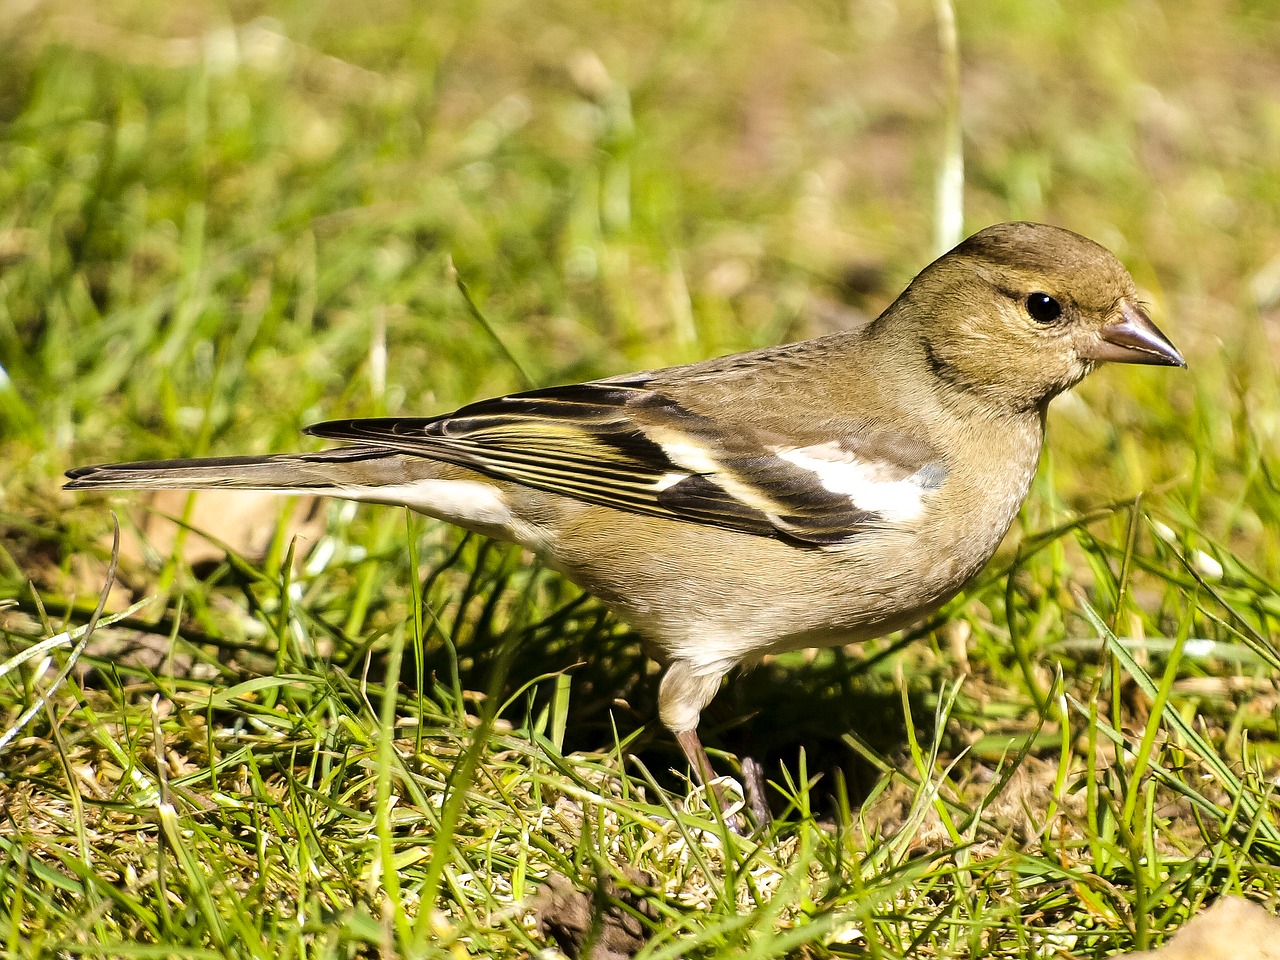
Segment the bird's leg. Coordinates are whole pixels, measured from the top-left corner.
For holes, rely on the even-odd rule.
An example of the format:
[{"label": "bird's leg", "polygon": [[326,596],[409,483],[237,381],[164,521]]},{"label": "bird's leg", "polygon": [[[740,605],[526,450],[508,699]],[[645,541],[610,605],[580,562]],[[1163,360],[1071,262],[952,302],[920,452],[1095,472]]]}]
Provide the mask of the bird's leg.
[{"label": "bird's leg", "polygon": [[739,814],[728,814],[731,801],[724,791],[722,783],[716,781],[715,774],[695,728],[677,732],[675,736],[698,782],[714,796],[714,803],[725,816],[726,822],[731,830],[740,835],[745,835],[747,831],[747,823]]},{"label": "bird's leg", "polygon": [[[672,662],[663,678],[659,692],[660,717],[673,733],[699,783],[713,792],[722,811],[728,808],[728,799],[715,781],[715,773],[697,734],[697,726],[701,711],[717,692],[724,673],[699,674],[688,661],[678,660]],[[744,789],[749,807],[759,826],[767,825],[771,820],[764,798],[763,779],[758,763],[750,761],[743,765]],[[738,833],[744,825],[735,816],[730,825]]]},{"label": "bird's leg", "polygon": [[[659,712],[664,725],[672,731],[699,783],[713,790],[714,771],[697,734],[697,728],[701,712],[718,691],[724,672],[703,673],[687,660],[675,659],[669,665],[662,679],[659,690]],[[723,795],[717,790],[717,797],[725,807]]]},{"label": "bird's leg", "polygon": [[708,757],[700,741],[696,729],[692,729],[675,733],[675,737],[681,748],[697,779],[704,787],[709,785],[715,776]]}]

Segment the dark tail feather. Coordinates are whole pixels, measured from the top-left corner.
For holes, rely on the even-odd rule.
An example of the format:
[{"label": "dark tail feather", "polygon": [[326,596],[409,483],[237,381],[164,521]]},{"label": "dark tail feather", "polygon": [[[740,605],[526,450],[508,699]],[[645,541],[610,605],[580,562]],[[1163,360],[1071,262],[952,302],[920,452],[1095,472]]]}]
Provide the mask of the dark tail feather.
[{"label": "dark tail feather", "polygon": [[96,465],[77,468],[67,472],[65,490],[115,489],[208,489],[229,488],[275,490],[326,488],[369,481],[378,471],[379,463],[395,456],[384,447],[355,446],[314,453],[150,461]]}]

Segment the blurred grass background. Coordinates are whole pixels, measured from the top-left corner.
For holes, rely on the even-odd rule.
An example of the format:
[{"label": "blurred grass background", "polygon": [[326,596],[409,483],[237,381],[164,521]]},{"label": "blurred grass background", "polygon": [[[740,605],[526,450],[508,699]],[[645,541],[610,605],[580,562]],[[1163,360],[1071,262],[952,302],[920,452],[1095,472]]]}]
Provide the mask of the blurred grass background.
[{"label": "blurred grass background", "polygon": [[[765,756],[783,821],[763,844],[736,840],[673,808],[685,791],[652,710],[653,682],[633,637],[572,588],[517,555],[391,511],[322,505],[304,528],[295,515],[255,557],[237,519],[249,506],[164,506],[236,548],[193,560],[194,530],[126,556],[108,611],[154,597],[134,619],[99,629],[81,667],[0,755],[0,883],[10,955],[507,956],[543,951],[555,939],[525,900],[550,872],[595,895],[608,877],[648,893],[642,956],[1099,955],[1152,943],[1218,892],[1274,902],[1280,835],[1268,785],[1275,772],[1280,496],[1280,10],[1266,2],[970,2],[958,9],[966,233],[1001,219],[1046,219],[1100,240],[1126,262],[1191,371],[1105,370],[1053,407],[1045,466],[1002,559],[915,644],[885,642],[764,667],[727,690],[711,717],[714,744]],[[595,377],[819,334],[873,317],[934,254],[934,194],[945,147],[945,73],[933,3],[885,0],[242,4],[9,0],[0,14],[0,634],[9,654],[85,621],[105,580],[109,505],[59,493],[61,471],[88,461],[291,450],[303,424],[329,417],[433,412],[513,389]],[[0,679],[0,715],[8,729],[50,683],[30,662]],[[122,515],[158,543],[145,508]]]}]

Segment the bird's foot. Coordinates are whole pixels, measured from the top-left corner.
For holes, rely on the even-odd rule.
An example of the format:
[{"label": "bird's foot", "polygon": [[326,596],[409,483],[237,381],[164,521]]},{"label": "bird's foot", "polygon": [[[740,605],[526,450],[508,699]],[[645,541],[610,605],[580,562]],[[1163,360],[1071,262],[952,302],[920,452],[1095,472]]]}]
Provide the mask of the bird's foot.
[{"label": "bird's foot", "polygon": [[749,836],[752,832],[752,825],[745,813],[747,807],[743,785],[733,777],[721,776],[710,779],[707,783],[694,786],[684,804],[687,813],[704,813],[709,810],[717,812],[731,831],[739,836]]},{"label": "bird's foot", "polygon": [[704,787],[694,792],[699,796],[708,787],[726,821],[736,834],[745,836],[752,832],[750,825],[741,812],[745,809],[749,812],[757,830],[764,830],[772,824],[772,816],[767,803],[765,782],[762,767],[752,757],[744,757],[742,763],[742,783],[726,777],[717,777],[694,729],[678,732],[676,737],[698,781]]}]

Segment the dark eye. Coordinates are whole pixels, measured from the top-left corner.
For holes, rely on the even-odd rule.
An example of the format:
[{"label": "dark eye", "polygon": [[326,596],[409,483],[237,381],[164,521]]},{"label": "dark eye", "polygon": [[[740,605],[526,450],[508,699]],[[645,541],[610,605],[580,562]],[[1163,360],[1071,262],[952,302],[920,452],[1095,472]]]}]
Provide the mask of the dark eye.
[{"label": "dark eye", "polygon": [[1045,324],[1056,321],[1062,314],[1061,304],[1054,297],[1042,292],[1037,292],[1029,295],[1026,301],[1026,308],[1031,317],[1038,323]]}]

